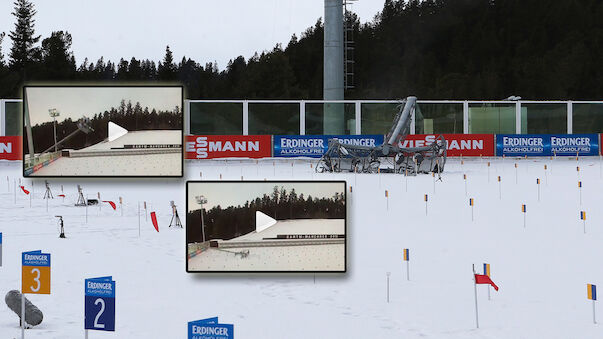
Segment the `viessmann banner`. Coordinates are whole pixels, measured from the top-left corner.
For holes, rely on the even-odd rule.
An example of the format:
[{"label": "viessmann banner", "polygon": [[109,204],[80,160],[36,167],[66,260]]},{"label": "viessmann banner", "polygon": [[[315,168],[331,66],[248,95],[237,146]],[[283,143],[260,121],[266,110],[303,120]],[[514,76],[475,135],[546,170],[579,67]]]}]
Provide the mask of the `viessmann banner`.
[{"label": "viessmann banner", "polygon": [[345,144],[369,146],[373,147],[381,145],[384,139],[383,135],[274,135],[274,144],[273,157],[306,157],[319,158],[328,150],[328,139],[338,139],[341,143]]},{"label": "viessmann banner", "polygon": [[0,136],[0,160],[22,160],[21,140],[21,136]]},{"label": "viessmann banner", "polygon": [[574,156],[577,154],[585,156],[594,155],[599,155],[599,134],[563,134],[559,135],[545,134],[527,134],[523,135],[496,135],[496,152],[497,156],[549,156],[553,155],[564,156]]},{"label": "viessmann banner", "polygon": [[193,136],[187,135],[185,145],[185,159],[204,159],[227,158],[258,158],[271,157],[272,146],[270,135],[221,135]]},{"label": "viessmann banner", "polygon": [[[494,136],[493,134],[443,134],[447,144],[447,156],[494,156],[495,149]],[[434,142],[439,135],[437,134],[417,134],[413,135],[408,135],[404,141],[399,144],[400,147],[421,147],[426,146]]]}]

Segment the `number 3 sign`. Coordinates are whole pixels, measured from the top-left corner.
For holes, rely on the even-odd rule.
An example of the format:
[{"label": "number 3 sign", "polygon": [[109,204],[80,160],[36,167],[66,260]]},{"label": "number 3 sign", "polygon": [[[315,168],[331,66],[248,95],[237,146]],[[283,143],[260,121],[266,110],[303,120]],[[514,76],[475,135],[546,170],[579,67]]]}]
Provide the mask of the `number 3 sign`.
[{"label": "number 3 sign", "polygon": [[93,278],[85,280],[85,329],[108,331],[115,331],[115,281],[112,281],[112,276]]},{"label": "number 3 sign", "polygon": [[49,253],[42,253],[39,249],[38,251],[24,252],[22,254],[22,294],[50,294],[50,280],[51,257]]}]

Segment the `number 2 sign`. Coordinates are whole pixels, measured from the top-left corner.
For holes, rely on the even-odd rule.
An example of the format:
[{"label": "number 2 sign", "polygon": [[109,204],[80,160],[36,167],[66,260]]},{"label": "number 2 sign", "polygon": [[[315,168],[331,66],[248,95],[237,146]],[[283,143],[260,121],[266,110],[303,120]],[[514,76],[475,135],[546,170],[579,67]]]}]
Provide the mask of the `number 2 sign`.
[{"label": "number 2 sign", "polygon": [[39,249],[38,251],[24,252],[22,254],[22,294],[50,294],[50,281],[51,255],[48,253],[42,253]]},{"label": "number 2 sign", "polygon": [[115,281],[112,281],[112,276],[93,278],[85,280],[85,330],[115,331]]}]

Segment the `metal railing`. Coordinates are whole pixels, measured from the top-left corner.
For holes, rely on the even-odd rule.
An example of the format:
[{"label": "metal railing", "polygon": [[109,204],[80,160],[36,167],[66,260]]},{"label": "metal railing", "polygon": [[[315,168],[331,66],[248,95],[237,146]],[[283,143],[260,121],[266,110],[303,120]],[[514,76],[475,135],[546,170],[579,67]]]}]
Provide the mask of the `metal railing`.
[{"label": "metal railing", "polygon": [[[333,133],[322,133],[327,110],[334,110],[343,121],[345,132],[336,134],[369,134],[381,131],[382,125],[389,125],[396,112],[392,107],[400,102],[396,100],[349,100],[333,101],[311,100],[185,100],[184,111],[185,118],[184,133],[189,134],[238,134],[242,135],[257,134],[335,134]],[[410,134],[453,133],[525,134],[560,133],[590,133],[603,132],[603,101],[564,101],[556,100],[544,101],[522,100],[518,101],[442,100],[417,100],[419,111],[413,115],[410,128]],[[0,136],[12,135],[23,128],[14,124],[20,124],[21,118],[12,106],[8,112],[6,104],[21,103],[21,99],[0,99]]]}]

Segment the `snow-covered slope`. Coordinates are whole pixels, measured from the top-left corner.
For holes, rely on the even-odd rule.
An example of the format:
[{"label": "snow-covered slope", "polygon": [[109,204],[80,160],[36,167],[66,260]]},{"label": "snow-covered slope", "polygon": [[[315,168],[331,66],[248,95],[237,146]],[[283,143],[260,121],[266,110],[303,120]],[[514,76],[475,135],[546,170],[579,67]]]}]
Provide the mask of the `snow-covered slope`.
[{"label": "snow-covered slope", "polygon": [[[51,181],[55,196],[63,183],[67,198],[50,201],[48,213],[43,196],[43,181],[37,181],[31,209],[29,198],[19,191],[14,204],[13,179],[20,177],[20,163],[0,163],[0,229],[3,233],[3,265],[0,269],[0,293],[20,287],[20,252],[39,249],[52,253],[52,295],[31,295],[30,299],[46,313],[43,324],[26,332],[26,338],[74,338],[83,336],[83,283],[85,278],[112,275],[116,283],[116,333],[90,333],[93,338],[186,338],[186,322],[218,315],[223,323],[232,323],[239,338],[600,338],[602,329],[592,323],[592,304],[586,297],[586,283],[603,285],[603,245],[603,211],[600,200],[603,189],[599,158],[583,158],[579,161],[560,159],[492,160],[489,180],[486,160],[449,160],[442,181],[434,184],[431,176],[408,177],[389,174],[315,174],[306,161],[273,161],[213,161],[185,163],[189,179],[268,179],[346,179],[354,192],[348,194],[348,274],[317,276],[315,285],[312,275],[198,275],[185,273],[185,230],[167,228],[171,215],[169,200],[174,200],[184,216],[184,180]],[[471,264],[480,270],[483,262],[490,263],[492,278],[500,288],[488,301],[486,285],[478,286],[480,329],[475,329],[474,298]],[[124,198],[124,216],[105,205],[88,209],[88,224],[85,220],[85,209],[73,207],[77,183],[93,198],[99,190],[103,200]],[[18,319],[6,306],[0,306],[0,338],[19,337]],[[160,234],[142,217],[140,238],[138,234],[137,202],[146,200],[159,215]],[[54,215],[64,215],[67,239],[59,239]],[[410,281],[406,281],[406,268],[402,260],[402,248],[410,248]],[[587,212],[586,235],[578,215],[581,209]],[[386,272],[390,272],[390,302],[386,303]],[[522,203],[527,204],[527,228],[523,227]],[[583,181],[582,207],[579,203],[578,180]],[[540,178],[541,202],[537,201],[536,178]],[[468,198],[475,198],[473,223]],[[425,212],[424,193],[429,195],[428,216]],[[496,178],[501,175],[501,200]],[[462,174],[467,173],[467,196]],[[385,200],[384,190],[389,190],[389,202]],[[27,179],[24,186],[31,189],[31,181]],[[12,188],[7,191],[6,176]]]}]

